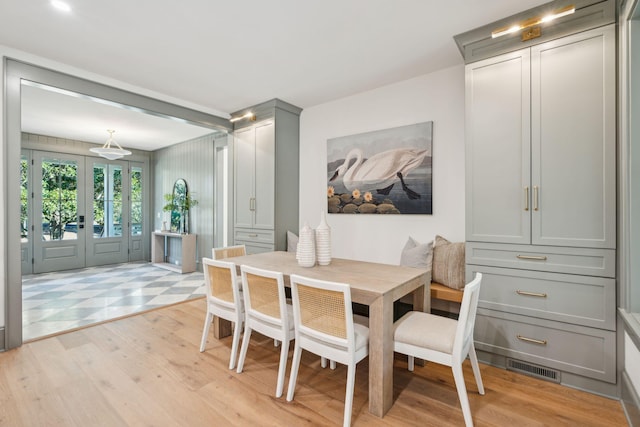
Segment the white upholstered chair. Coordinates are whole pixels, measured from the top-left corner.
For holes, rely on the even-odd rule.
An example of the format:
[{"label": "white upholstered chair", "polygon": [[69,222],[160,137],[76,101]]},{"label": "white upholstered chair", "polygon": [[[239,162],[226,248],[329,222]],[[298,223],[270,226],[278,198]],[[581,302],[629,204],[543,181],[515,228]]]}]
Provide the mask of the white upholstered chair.
[{"label": "white upholstered chair", "polygon": [[408,362],[409,371],[413,371],[415,357],[452,367],[454,378],[466,426],[472,426],[473,422],[462,368],[462,364],[468,355],[470,359],[479,394],[484,395],[484,389],[473,341],[473,332],[482,277],[482,273],[477,273],[474,279],[465,286],[458,320],[416,311],[409,312],[394,324],[394,351],[410,356]]},{"label": "white upholstered chair", "polygon": [[264,270],[242,265],[241,270],[245,309],[245,321],[243,341],[238,362],[237,372],[241,373],[243,369],[251,334],[253,330],[282,343],[276,389],[276,397],[281,397],[283,393],[284,381],[290,341],[294,338],[294,323],[292,306],[286,303],[284,279],[282,273]]},{"label": "white upholstered chair", "polygon": [[241,331],[244,323],[244,306],[242,294],[239,287],[235,264],[231,262],[203,258],[203,263],[207,301],[207,309],[200,348],[200,352],[204,352],[210,327],[214,315],[234,323],[233,339],[230,360],[229,369],[233,369],[235,366]]},{"label": "white upholstered chair", "polygon": [[294,395],[301,355],[303,349],[335,362],[347,365],[347,382],[345,398],[344,426],[350,426],[355,380],[356,364],[368,355],[369,328],[363,325],[354,323],[351,302],[351,291],[348,284],[317,280],[296,275],[290,275],[294,313],[295,331],[295,344],[287,400],[291,401]]}]

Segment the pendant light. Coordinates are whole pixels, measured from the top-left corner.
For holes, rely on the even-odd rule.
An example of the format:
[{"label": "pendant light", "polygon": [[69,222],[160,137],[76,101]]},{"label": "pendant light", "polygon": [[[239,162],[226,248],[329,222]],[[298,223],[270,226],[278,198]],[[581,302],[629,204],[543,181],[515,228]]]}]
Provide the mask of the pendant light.
[{"label": "pendant light", "polygon": [[[114,160],[124,157],[122,156],[133,154],[129,151],[124,149],[117,143],[113,137],[114,130],[106,130],[110,133],[108,138],[102,147],[91,148],[90,151],[99,155],[109,160]],[[117,148],[111,146],[112,142]]]}]

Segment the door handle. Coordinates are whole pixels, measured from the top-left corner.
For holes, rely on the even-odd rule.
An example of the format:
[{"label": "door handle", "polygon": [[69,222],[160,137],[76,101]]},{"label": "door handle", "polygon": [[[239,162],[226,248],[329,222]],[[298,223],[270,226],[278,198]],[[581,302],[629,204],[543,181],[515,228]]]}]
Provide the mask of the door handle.
[{"label": "door handle", "polygon": [[524,188],[525,196],[525,206],[524,210],[527,211],[529,211],[529,188],[528,186]]},{"label": "door handle", "polygon": [[534,207],[534,211],[538,211],[539,207],[538,205],[539,201],[538,200],[539,192],[539,188],[538,186],[534,186],[533,188],[534,192],[534,201],[533,199]]}]

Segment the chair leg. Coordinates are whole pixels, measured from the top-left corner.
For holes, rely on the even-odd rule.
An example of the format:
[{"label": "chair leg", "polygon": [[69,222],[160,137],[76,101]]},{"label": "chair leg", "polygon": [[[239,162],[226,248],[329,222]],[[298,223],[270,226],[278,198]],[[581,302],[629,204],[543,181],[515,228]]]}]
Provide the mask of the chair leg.
[{"label": "chair leg", "polygon": [[415,361],[415,360],[414,356],[408,356],[408,370],[410,371],[414,371]]},{"label": "chair leg", "polygon": [[204,352],[210,327],[211,324],[213,320],[213,314],[207,311],[204,324],[202,337],[201,339],[200,352]]},{"label": "chair leg", "polygon": [[474,346],[473,342],[472,340],[469,351],[469,356],[471,363],[474,375],[478,389],[480,395],[484,395],[485,392],[481,375],[479,366],[476,352]]},{"label": "chair leg", "polygon": [[454,363],[452,367],[453,374],[459,398],[465,422],[466,427],[473,427],[473,422],[471,414],[470,406],[466,389],[464,377],[461,363]]},{"label": "chair leg", "polygon": [[232,346],[231,354],[230,359],[229,369],[234,369],[236,362],[237,354],[240,338],[242,327],[242,321],[236,320],[234,327]]},{"label": "chair leg", "polygon": [[281,344],[281,350],[279,366],[277,382],[276,391],[276,397],[279,398],[282,396],[283,392],[285,375],[286,367],[288,356],[289,345],[290,341],[283,341]]},{"label": "chair leg", "polygon": [[349,427],[351,424],[351,420],[353,401],[354,388],[355,384],[355,379],[356,367],[355,362],[351,362],[348,366],[347,371],[347,381],[345,398],[344,421],[343,423],[344,427]]},{"label": "chair leg", "polygon": [[245,327],[242,344],[240,352],[240,355],[238,360],[237,373],[242,373],[246,356],[246,355],[250,341],[252,330],[250,327]]},{"label": "chair leg", "polygon": [[321,359],[321,368],[326,368],[327,364],[327,360],[326,358],[322,356]]},{"label": "chair leg", "polygon": [[336,361],[334,360],[330,360],[330,368],[331,370],[335,370],[336,368]]},{"label": "chair leg", "polygon": [[287,396],[286,401],[292,401],[294,396],[295,389],[297,378],[300,362],[302,349],[299,345],[296,340],[292,362],[290,377]]}]

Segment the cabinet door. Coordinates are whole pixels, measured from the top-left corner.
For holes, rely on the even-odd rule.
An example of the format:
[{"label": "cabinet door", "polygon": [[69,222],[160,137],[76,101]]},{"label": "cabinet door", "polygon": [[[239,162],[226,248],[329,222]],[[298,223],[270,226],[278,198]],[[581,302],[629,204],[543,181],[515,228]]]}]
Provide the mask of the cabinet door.
[{"label": "cabinet door", "polygon": [[235,190],[234,194],[235,206],[235,227],[253,227],[253,209],[252,211],[254,192],[255,154],[254,146],[255,138],[255,132],[253,127],[235,132],[234,137],[234,182]]},{"label": "cabinet door", "polygon": [[[254,208],[255,210],[254,223],[255,228],[268,228],[272,229],[274,226],[275,204],[275,134],[273,122],[267,122],[260,124],[255,128],[255,198]],[[285,193],[281,197],[288,197]]]},{"label": "cabinet door", "polygon": [[528,49],[519,51],[467,65],[466,72],[466,240],[471,241],[509,243],[530,243],[530,90],[530,58]]},{"label": "cabinet door", "polygon": [[532,47],[532,176],[533,191],[532,244],[584,247],[615,248],[615,210],[616,206],[615,143],[615,29],[611,26],[582,33]]}]

